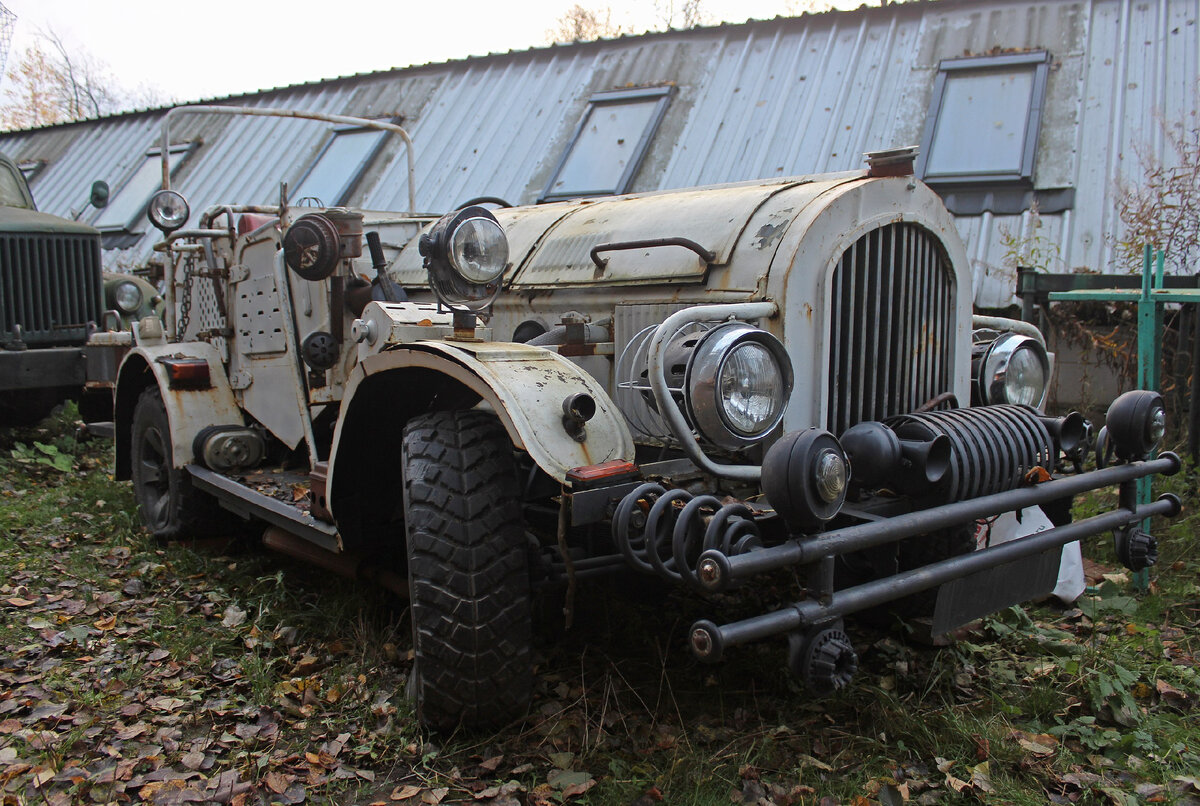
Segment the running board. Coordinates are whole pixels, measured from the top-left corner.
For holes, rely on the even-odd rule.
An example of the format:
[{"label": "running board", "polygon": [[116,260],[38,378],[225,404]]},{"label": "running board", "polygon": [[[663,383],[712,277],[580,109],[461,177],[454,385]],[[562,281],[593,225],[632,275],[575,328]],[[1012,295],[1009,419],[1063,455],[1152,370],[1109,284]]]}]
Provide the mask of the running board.
[{"label": "running board", "polygon": [[195,464],[189,464],[184,467],[192,478],[197,488],[215,497],[222,507],[244,518],[254,517],[281,528],[331,552],[342,552],[343,548],[336,526],[315,519],[307,513],[222,475]]}]

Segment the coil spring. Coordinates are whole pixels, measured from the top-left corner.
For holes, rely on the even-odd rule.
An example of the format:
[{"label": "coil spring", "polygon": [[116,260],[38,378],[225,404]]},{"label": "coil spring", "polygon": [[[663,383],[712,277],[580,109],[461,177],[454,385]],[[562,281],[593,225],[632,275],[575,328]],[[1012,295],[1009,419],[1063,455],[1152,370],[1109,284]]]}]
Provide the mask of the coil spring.
[{"label": "coil spring", "polygon": [[[731,557],[761,545],[761,535],[749,507],[740,502],[724,504],[713,495],[694,495],[682,489],[666,489],[657,483],[644,483],[622,498],[611,521],[614,543],[631,566],[644,573],[655,574],[670,581],[686,584],[698,590],[704,590],[696,574],[696,564],[703,551],[716,549]],[[648,503],[644,524],[639,535],[633,521],[643,513],[641,501]],[[710,511],[712,516],[705,525],[704,518]]]},{"label": "coil spring", "polygon": [[1052,470],[1057,457],[1053,439],[1036,412],[1028,407],[1013,405],[993,405],[944,411],[913,413],[892,418],[887,423],[902,438],[927,440],[941,434],[949,438],[952,445],[952,458],[944,489],[950,500],[961,500],[1014,489],[1021,485],[1029,471],[1038,466]]}]

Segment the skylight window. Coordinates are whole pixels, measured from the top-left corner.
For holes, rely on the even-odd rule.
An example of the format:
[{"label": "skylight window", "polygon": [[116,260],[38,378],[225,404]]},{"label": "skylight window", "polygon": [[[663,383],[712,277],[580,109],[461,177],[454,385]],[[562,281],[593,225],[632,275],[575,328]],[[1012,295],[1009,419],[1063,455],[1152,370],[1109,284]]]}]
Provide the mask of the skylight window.
[{"label": "skylight window", "polygon": [[356,184],[379,150],[387,133],[383,130],[347,127],[335,129],[316,159],[288,195],[293,204],[331,207],[344,205]]},{"label": "skylight window", "polygon": [[551,201],[582,197],[622,194],[628,191],[666,109],[672,87],[667,86],[603,92],[594,94],[540,200]]},{"label": "skylight window", "polygon": [[1033,172],[1048,71],[1048,54],[1044,51],[942,61],[933,91],[917,171],[924,180],[932,184],[1032,183]]}]

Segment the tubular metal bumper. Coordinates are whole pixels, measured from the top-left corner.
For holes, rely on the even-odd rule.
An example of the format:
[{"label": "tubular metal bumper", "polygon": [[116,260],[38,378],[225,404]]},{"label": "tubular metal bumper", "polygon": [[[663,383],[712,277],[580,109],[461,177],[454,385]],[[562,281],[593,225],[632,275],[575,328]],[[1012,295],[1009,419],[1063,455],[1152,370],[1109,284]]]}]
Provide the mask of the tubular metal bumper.
[{"label": "tubular metal bumper", "polygon": [[725,648],[770,636],[804,629],[899,598],[930,589],[960,577],[1037,554],[1098,533],[1114,530],[1155,515],[1174,516],[1181,511],[1181,503],[1176,496],[1168,494],[1143,507],[1122,508],[1081,521],[1044,531],[976,552],[951,558],[919,568],[836,592],[826,601],[811,599],[794,603],[780,610],[720,626],[706,620],[697,621],[691,629],[691,642],[694,652],[701,660],[719,661]]},{"label": "tubular metal bumper", "polygon": [[943,585],[948,582],[1037,555],[1096,534],[1117,530],[1156,515],[1175,516],[1181,511],[1181,501],[1170,493],[1149,504],[1137,505],[1134,481],[1155,474],[1174,475],[1182,466],[1176,454],[1165,453],[1157,459],[1116,466],[1037,485],[835,530],[818,536],[794,538],[780,545],[731,556],[712,549],[702,554],[696,570],[701,584],[710,591],[723,591],[737,581],[780,568],[814,564],[841,555],[1059,499],[1106,486],[1121,485],[1119,506],[1110,512],[1022,537],[1005,543],[837,591],[824,590],[820,596],[799,601],[776,611],[720,626],[708,620],[697,621],[690,630],[690,645],[701,661],[720,661],[725,648],[779,634],[803,631],[859,611]]},{"label": "tubular metal bumper", "polygon": [[[776,569],[811,563],[828,556],[839,556],[1026,507],[1039,505],[1087,491],[1128,482],[1155,474],[1174,475],[1182,466],[1177,454],[1167,452],[1153,460],[1120,465],[1027,487],[843,528],[812,537],[795,538],[779,545],[730,557],[714,549],[704,552],[698,564],[698,575],[704,587],[712,593],[727,590],[734,582]],[[1093,534],[1112,527],[1094,528],[1085,534]],[[1141,514],[1130,521],[1148,517]]]}]

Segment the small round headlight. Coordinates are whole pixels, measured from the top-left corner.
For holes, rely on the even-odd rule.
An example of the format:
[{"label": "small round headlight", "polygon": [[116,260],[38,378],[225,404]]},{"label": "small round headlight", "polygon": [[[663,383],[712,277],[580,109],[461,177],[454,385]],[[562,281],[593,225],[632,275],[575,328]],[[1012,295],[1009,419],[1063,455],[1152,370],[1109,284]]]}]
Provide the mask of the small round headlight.
[{"label": "small round headlight", "polygon": [[118,284],[113,290],[113,300],[118,309],[126,313],[133,313],[142,305],[143,297],[141,289],[134,283],[129,280]]},{"label": "small round headlight", "polygon": [[153,225],[165,233],[170,233],[182,227],[187,221],[190,215],[190,209],[184,197],[176,191],[163,189],[156,192],[151,198],[147,211],[148,217]]},{"label": "small round headlight", "polygon": [[431,287],[441,302],[448,307],[478,311],[488,307],[498,294],[503,274],[508,264],[508,242],[503,229],[490,210],[475,205],[442,217],[418,242],[420,254],[424,256]]},{"label": "small round headlight", "polygon": [[730,449],[744,448],[764,438],[781,420],[791,393],[792,373],[790,361],[782,344],[773,335],[743,322],[729,322],[712,329],[695,345],[685,372],[686,405],[692,422],[706,439],[719,447]]},{"label": "small round headlight", "polygon": [[1049,360],[1044,348],[1036,339],[1010,331],[998,337],[991,345],[979,363],[977,382],[983,405],[1004,404],[1025,405],[1039,408],[1045,397],[1049,376]]}]

